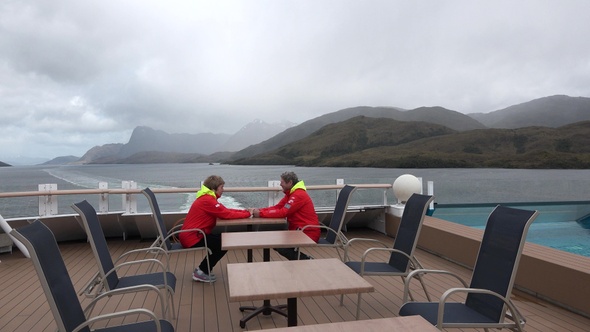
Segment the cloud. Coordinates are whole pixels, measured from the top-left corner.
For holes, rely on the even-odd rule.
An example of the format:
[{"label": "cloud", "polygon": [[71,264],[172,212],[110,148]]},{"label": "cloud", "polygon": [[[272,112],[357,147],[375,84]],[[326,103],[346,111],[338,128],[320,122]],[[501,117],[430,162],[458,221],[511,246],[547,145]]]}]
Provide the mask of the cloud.
[{"label": "cloud", "polygon": [[0,129],[11,137],[1,137],[0,161],[7,156],[29,154],[51,158],[61,155],[80,155],[95,145],[126,142],[133,128],[143,125],[173,133],[223,132],[233,133],[256,118],[269,122],[284,120],[302,122],[324,114],[359,105],[400,107],[410,109],[422,106],[441,106],[464,113],[488,112],[549,95],[590,96],[590,43],[585,34],[590,28],[586,1],[483,1],[453,0],[449,1],[331,0],[173,1],[140,0],[82,2],[73,0],[37,1],[0,1]]}]

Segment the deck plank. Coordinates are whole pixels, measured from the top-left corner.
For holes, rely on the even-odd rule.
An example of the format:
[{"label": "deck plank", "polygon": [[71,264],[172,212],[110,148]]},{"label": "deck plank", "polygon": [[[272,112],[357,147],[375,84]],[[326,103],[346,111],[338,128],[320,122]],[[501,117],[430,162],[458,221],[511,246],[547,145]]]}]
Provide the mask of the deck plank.
[{"label": "deck plank", "polygon": [[[196,251],[170,255],[171,267],[177,278],[177,286],[174,298],[177,319],[173,321],[177,331],[233,331],[256,330],[287,326],[287,318],[274,314],[268,317],[260,315],[248,322],[245,330],[239,327],[239,319],[245,314],[239,311],[239,305],[261,305],[257,302],[228,303],[227,263],[246,262],[246,250],[233,250],[213,269],[219,280],[213,285],[195,282],[191,278],[192,270],[200,263],[204,253]],[[55,331],[56,326],[30,260],[26,258],[16,249],[12,254],[0,254],[0,273],[0,331]],[[517,306],[527,318],[526,331],[589,331],[590,319],[538,299],[516,290],[512,296]],[[339,296],[311,297],[298,299],[300,325],[307,325],[355,320],[357,295],[345,295],[344,307],[339,305]],[[365,277],[375,286],[375,292],[362,295],[361,319],[370,319],[395,316],[402,301],[403,284],[400,278],[380,276]],[[88,243],[83,242],[61,243],[60,248],[75,287],[78,291],[85,285],[96,271],[96,264]],[[131,294],[111,298],[101,303],[96,312],[112,312],[114,308],[126,309],[130,306],[146,306],[160,314],[155,295]],[[419,249],[416,254],[425,268],[446,269],[459,274],[468,281],[471,274],[469,269],[442,259]],[[149,246],[149,242],[132,239],[109,239],[109,248],[114,258],[126,251]],[[368,237],[378,239],[391,246],[393,239],[375,231],[355,229],[348,232],[347,237]],[[441,277],[433,277],[426,280],[430,291],[434,294],[451,285],[457,285],[453,280]],[[302,250],[318,259],[339,257],[334,248],[313,247]],[[351,257],[359,257],[369,244],[358,244],[351,249]],[[254,250],[254,261],[262,261],[262,252]],[[130,269],[127,273],[146,272],[145,267]],[[418,285],[413,285],[416,297],[423,296]],[[271,252],[271,260],[284,259],[275,252]],[[90,300],[80,295],[80,300],[83,305],[87,304]],[[388,254],[378,254],[373,259],[383,259]],[[534,246],[530,250],[542,252],[542,248]],[[276,304],[282,301],[272,301]]]}]

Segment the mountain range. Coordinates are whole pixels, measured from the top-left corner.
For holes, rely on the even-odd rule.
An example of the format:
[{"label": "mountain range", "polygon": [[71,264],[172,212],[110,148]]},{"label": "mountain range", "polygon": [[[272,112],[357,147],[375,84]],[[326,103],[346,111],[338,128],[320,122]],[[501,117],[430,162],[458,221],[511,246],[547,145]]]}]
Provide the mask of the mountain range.
[{"label": "mountain range", "polygon": [[[494,129],[503,129],[524,128],[532,126],[554,128],[568,124],[590,120],[590,98],[557,95],[533,100],[529,102],[512,106],[501,110],[483,114],[463,114],[440,107],[423,107],[412,110],[404,110],[399,108],[383,107],[355,107],[324,115],[288,129],[264,142],[244,149],[233,154],[230,162],[247,164],[252,163],[262,163],[255,156],[278,152],[277,149],[287,149],[293,146],[289,145],[304,139],[327,124],[335,124],[330,130],[352,134],[342,122],[361,115],[372,118],[386,118],[405,122],[417,121],[444,126],[456,132],[449,134],[445,144],[451,145],[455,144],[454,139],[460,139],[460,132],[480,131],[491,134]],[[417,129],[395,129],[383,130],[386,135],[411,136],[411,133],[405,133],[404,130],[412,131]],[[422,148],[424,153],[436,152],[436,150],[429,151],[427,146],[418,144],[414,149]],[[377,158],[383,164],[387,157],[373,155],[374,161],[378,163]],[[298,161],[282,159],[282,164],[298,164]],[[325,137],[315,137],[314,141],[319,142],[330,139]],[[336,163],[343,166],[345,162]],[[307,145],[315,143],[307,141]],[[269,156],[265,155],[268,162]],[[453,159],[448,155],[449,160]]]},{"label": "mountain range", "polygon": [[[205,133],[195,134],[170,134],[147,127],[136,127],[128,143],[118,143],[95,146],[79,159],[70,156],[57,158],[48,163],[146,163],[169,162],[221,162],[247,164],[270,163],[333,166],[342,166],[351,164],[368,165],[372,163],[374,167],[400,167],[384,161],[384,157],[369,152],[394,146],[398,149],[409,149],[432,157],[458,144],[456,140],[461,141],[462,151],[470,157],[478,155],[483,159],[498,159],[484,143],[488,141],[494,146],[502,142],[502,130],[512,130],[512,136],[530,143],[537,140],[531,137],[544,133],[551,128],[558,128],[582,121],[590,120],[590,98],[556,95],[533,100],[489,113],[464,114],[441,107],[422,107],[410,110],[393,107],[374,107],[362,106],[349,108],[326,114],[297,125],[286,123],[269,125],[259,120],[252,122],[233,135]],[[457,159],[461,157],[449,154],[445,157],[441,156],[434,163],[453,167],[450,161],[456,160],[454,167],[479,167],[475,158]],[[572,149],[573,138],[562,138],[561,145],[569,145],[570,151],[582,152],[576,147]],[[332,136],[340,136],[333,147],[325,145],[332,140]],[[357,157],[351,159],[350,152],[366,156],[356,161]],[[577,134],[582,135],[586,126],[576,127]],[[441,142],[442,146],[435,145],[430,140]],[[531,148],[527,146],[524,150],[530,152]]]},{"label": "mountain range", "polygon": [[571,168],[590,168],[590,121],[583,121],[556,128],[535,126],[512,129],[481,129],[462,131],[457,131],[441,125],[420,121],[406,122],[383,118],[374,118],[359,116],[345,121],[325,126],[307,137],[274,150],[234,161],[235,164],[262,165],[292,165],[314,167],[339,167],[430,168],[548,168],[562,169]]}]

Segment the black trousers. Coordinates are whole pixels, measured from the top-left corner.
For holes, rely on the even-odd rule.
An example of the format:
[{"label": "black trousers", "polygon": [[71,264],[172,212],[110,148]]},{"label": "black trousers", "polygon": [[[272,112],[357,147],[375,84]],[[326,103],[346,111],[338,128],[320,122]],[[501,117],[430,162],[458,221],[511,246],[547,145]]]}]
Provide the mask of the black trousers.
[{"label": "black trousers", "polygon": [[[212,252],[209,256],[208,252],[207,254],[209,257],[209,263],[211,269],[224,257],[227,252],[226,250],[222,250],[221,238],[221,234],[207,234],[205,237],[207,242],[207,246]],[[205,274],[209,274],[210,272],[207,265],[207,261],[205,257],[199,265],[199,269],[205,273]],[[205,247],[205,239],[203,239],[192,247]]]},{"label": "black trousers", "polygon": [[[304,260],[309,260],[311,256],[309,256],[304,253],[299,251],[298,248],[276,248],[274,250],[284,257],[288,259],[289,260],[299,260],[297,259]],[[298,257],[299,254],[299,259]]]}]

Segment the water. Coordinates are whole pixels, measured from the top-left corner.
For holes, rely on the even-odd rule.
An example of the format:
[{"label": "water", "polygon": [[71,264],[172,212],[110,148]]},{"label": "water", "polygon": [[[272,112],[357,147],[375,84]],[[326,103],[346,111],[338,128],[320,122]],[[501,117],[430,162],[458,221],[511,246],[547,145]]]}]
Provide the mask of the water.
[{"label": "water", "polygon": [[[580,202],[544,203],[531,204],[519,203],[504,204],[512,207],[530,210],[538,210],[539,214],[533,223],[527,236],[528,241],[561,250],[585,256],[590,257],[590,201]],[[496,204],[486,204],[462,205],[438,205],[432,216],[442,219],[458,223],[475,228],[484,229],[487,218],[494,208]]]},{"label": "water", "polygon": [[[409,173],[422,178],[426,181],[434,181],[435,200],[439,205],[487,203],[501,203],[590,201],[590,170],[529,170],[507,169],[385,169],[363,168],[327,168],[279,166],[248,166],[193,164],[151,164],[143,165],[32,166],[0,167],[0,192],[23,191],[37,191],[39,184],[56,183],[59,189],[77,189],[98,188],[98,182],[107,182],[110,188],[121,188],[121,181],[136,181],[138,188],[150,187],[155,188],[178,187],[182,188],[199,187],[201,181],[211,174],[221,175],[226,182],[226,187],[267,186],[268,181],[278,180],[281,173],[287,170],[294,170],[307,185],[334,184],[339,177],[349,184],[374,183],[393,183],[398,176]],[[572,251],[590,256],[590,231],[571,219],[567,214],[558,214],[566,219],[548,222],[542,214],[533,224],[527,240],[565,250],[568,246],[585,249]],[[11,218],[38,215],[38,197],[24,197],[20,198],[0,199],[0,213],[5,218]],[[257,207],[266,205],[266,193],[225,193],[221,200],[227,207]],[[187,210],[195,197],[192,193],[159,195],[158,199],[163,211]],[[351,201],[352,205],[381,203],[383,193],[378,190],[357,190]],[[59,197],[59,213],[73,213],[70,204],[87,198],[91,203],[97,200],[96,196],[85,196]],[[337,195],[322,191],[311,191],[312,198],[317,206],[333,206]],[[121,209],[121,196],[110,195],[109,202],[112,210]],[[138,211],[149,211],[148,201],[138,196]],[[390,189],[387,194],[388,202],[395,203],[393,194]],[[452,218],[440,217],[447,220],[463,222]],[[562,239],[564,231],[569,238]],[[463,218],[470,215],[462,211]],[[487,217],[488,212],[478,214]],[[570,238],[576,234],[575,241]],[[480,224],[474,227],[484,227]]]}]

